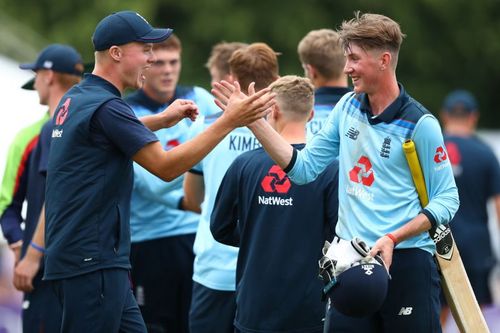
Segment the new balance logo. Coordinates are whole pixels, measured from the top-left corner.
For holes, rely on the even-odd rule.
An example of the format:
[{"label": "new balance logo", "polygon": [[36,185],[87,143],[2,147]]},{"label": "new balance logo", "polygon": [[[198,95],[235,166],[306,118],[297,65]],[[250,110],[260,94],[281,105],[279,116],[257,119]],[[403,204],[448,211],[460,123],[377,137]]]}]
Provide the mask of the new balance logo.
[{"label": "new balance logo", "polygon": [[398,315],[401,316],[407,316],[412,314],[412,312],[413,308],[411,307],[402,307],[401,310],[400,310]]},{"label": "new balance logo", "polygon": [[354,140],[356,140],[357,139],[360,132],[356,129],[352,127],[351,127],[345,135],[346,136],[351,139]]}]

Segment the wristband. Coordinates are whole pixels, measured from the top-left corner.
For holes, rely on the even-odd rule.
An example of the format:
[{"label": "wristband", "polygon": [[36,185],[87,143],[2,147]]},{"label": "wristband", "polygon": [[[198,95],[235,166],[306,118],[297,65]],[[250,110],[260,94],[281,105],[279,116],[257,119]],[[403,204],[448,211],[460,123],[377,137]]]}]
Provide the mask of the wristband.
[{"label": "wristband", "polygon": [[394,246],[396,246],[398,242],[397,238],[392,234],[390,233],[388,233],[384,236],[386,236],[392,240],[394,244]]},{"label": "wristband", "polygon": [[43,254],[45,254],[45,248],[42,247],[38,245],[32,241],[31,243],[30,241],[30,246],[37,250],[38,251]]}]

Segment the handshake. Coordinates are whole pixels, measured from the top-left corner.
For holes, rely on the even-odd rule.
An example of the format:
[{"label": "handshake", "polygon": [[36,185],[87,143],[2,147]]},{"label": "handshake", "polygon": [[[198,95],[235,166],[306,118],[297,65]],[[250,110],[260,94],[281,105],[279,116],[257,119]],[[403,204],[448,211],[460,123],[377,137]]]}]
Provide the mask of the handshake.
[{"label": "handshake", "polygon": [[319,261],[319,278],[324,281],[323,296],[328,296],[330,299],[334,308],[345,315],[356,317],[360,317],[368,315],[377,311],[382,305],[385,299],[387,293],[388,283],[390,276],[383,260],[379,255],[373,257],[369,255],[370,248],[362,240],[355,238],[349,242],[335,236],[331,244],[326,241],[323,250],[323,256]]}]

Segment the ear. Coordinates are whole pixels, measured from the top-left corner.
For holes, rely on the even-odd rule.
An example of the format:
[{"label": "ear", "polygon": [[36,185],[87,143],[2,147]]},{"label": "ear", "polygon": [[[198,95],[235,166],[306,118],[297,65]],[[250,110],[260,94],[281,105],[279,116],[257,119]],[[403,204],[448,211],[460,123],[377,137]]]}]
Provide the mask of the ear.
[{"label": "ear", "polygon": [[306,77],[310,79],[314,79],[317,75],[317,71],[316,70],[312,65],[308,64],[304,64],[303,67],[305,71]]},{"label": "ear", "polygon": [[471,122],[474,127],[476,126],[478,121],[480,117],[480,113],[477,111],[473,112],[470,115]]},{"label": "ear", "polygon": [[380,56],[379,65],[380,67],[378,68],[382,71],[385,70],[391,66],[392,55],[391,53],[386,51],[387,52],[383,52]]},{"label": "ear", "polygon": [[270,114],[274,121],[278,120],[280,117],[281,119],[281,111],[277,103],[271,107],[271,112]]},{"label": "ear", "polygon": [[47,70],[44,76],[44,83],[47,85],[51,85],[54,81],[55,74],[53,70]]},{"label": "ear", "polygon": [[314,109],[311,109],[310,114],[307,120],[307,122],[311,121],[313,119],[314,115]]},{"label": "ear", "polygon": [[120,47],[116,46],[112,46],[108,51],[109,54],[111,58],[115,61],[120,61],[123,55],[123,51]]}]

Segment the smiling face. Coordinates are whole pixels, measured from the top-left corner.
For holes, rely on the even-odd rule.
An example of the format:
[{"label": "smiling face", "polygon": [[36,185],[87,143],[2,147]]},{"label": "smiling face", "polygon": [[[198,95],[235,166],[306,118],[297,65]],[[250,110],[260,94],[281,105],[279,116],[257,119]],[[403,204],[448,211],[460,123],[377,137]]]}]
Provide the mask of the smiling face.
[{"label": "smiling face", "polygon": [[348,75],[351,78],[353,87],[355,94],[364,93],[371,94],[375,92],[382,74],[380,70],[382,63],[382,52],[377,50],[366,50],[355,44],[350,44],[348,48],[345,51],[346,61],[344,69],[344,73]]},{"label": "smiling face", "polygon": [[181,69],[181,54],[180,50],[172,49],[167,49],[161,48],[154,51],[156,59],[152,66],[145,74],[145,78],[144,89],[148,95],[149,95],[160,102],[166,102],[172,98],[173,98],[180,75]]},{"label": "smiling face", "polygon": [[145,74],[154,62],[155,60],[155,56],[153,52],[151,43],[142,43],[134,42],[123,45],[119,47],[121,49],[122,77],[124,88],[139,88],[142,86],[145,79]]}]

